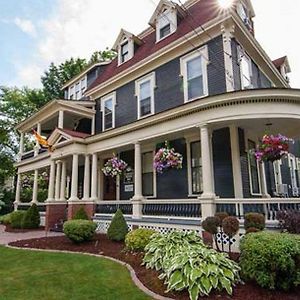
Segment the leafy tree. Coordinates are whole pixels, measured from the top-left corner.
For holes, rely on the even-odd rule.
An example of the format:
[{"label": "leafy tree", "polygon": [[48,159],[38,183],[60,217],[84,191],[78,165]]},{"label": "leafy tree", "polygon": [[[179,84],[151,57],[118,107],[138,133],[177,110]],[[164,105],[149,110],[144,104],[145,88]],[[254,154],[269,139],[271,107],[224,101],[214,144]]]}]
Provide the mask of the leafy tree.
[{"label": "leafy tree", "polygon": [[98,62],[108,61],[114,59],[116,56],[116,52],[113,50],[109,50],[107,47],[106,50],[100,51],[95,51],[92,55],[88,63],[90,65],[91,65]]}]

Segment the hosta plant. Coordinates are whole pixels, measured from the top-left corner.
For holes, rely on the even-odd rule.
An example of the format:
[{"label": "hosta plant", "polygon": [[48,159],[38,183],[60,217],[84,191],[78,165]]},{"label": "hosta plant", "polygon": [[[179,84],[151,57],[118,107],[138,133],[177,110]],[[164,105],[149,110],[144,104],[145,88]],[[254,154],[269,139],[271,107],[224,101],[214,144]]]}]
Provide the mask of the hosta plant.
[{"label": "hosta plant", "polygon": [[163,279],[167,286],[167,290],[181,291],[187,288],[191,300],[196,300],[200,296],[208,295],[213,289],[220,290],[225,289],[228,294],[232,294],[232,288],[236,283],[240,282],[239,272],[240,268],[237,264],[229,259],[226,254],[218,252],[205,246],[199,236],[195,232],[189,233],[184,233],[175,231],[165,235],[157,234],[151,237],[151,241],[145,248],[146,253],[143,262],[147,268],[154,268],[162,272],[159,278]]}]

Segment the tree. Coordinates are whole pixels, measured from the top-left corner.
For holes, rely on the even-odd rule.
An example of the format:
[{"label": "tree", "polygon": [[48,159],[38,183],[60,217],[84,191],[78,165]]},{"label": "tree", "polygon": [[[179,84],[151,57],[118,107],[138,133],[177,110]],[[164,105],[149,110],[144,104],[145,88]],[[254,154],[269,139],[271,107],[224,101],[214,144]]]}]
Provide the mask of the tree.
[{"label": "tree", "polygon": [[90,65],[91,65],[98,62],[109,61],[115,58],[117,54],[114,50],[109,50],[107,47],[106,50],[102,51],[96,51],[92,54],[90,59],[88,63]]}]

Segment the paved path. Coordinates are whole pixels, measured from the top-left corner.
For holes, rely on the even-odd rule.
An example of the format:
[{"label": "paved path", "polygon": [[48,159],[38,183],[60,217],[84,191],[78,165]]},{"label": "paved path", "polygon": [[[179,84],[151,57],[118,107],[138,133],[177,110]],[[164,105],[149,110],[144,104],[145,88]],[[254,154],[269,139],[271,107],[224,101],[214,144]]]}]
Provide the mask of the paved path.
[{"label": "paved path", "polygon": [[[5,226],[1,225],[0,226],[0,245],[7,245],[8,243],[20,240],[35,238],[39,238],[44,237],[46,236],[46,232],[44,231],[31,231],[23,233],[17,233],[5,232]],[[49,232],[47,232],[47,236],[55,236],[63,235],[63,233]]]}]

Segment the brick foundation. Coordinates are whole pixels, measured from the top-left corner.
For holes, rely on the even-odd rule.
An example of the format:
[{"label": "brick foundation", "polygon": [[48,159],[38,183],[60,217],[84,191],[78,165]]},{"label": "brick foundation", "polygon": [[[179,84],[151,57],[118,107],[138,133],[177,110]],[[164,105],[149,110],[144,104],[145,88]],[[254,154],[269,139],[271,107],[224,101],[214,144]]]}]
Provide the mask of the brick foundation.
[{"label": "brick foundation", "polygon": [[47,204],[46,207],[46,211],[45,228],[47,231],[55,227],[54,226],[54,225],[63,221],[67,219],[67,204],[65,203],[59,203],[57,204]]},{"label": "brick foundation", "polygon": [[82,207],[83,207],[86,213],[89,218],[90,220],[94,214],[95,210],[95,204],[82,204],[78,203],[74,204],[75,203],[69,203],[68,206],[68,220],[71,220],[78,210]]}]

